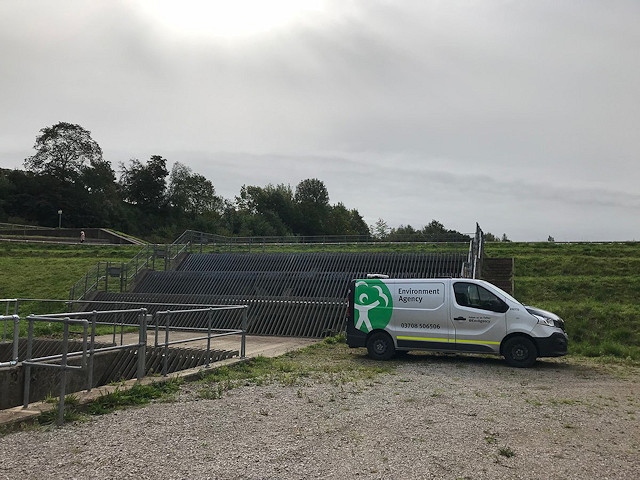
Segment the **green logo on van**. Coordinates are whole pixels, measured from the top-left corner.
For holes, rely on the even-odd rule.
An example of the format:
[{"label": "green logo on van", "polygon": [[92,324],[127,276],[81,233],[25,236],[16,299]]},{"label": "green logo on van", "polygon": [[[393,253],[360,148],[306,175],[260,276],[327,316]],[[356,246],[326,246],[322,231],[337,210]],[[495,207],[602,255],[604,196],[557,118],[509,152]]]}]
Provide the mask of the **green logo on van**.
[{"label": "green logo on van", "polygon": [[393,303],[391,294],[387,286],[380,280],[376,279],[366,280],[361,280],[357,281],[355,286],[354,305],[354,314],[355,328],[367,333],[375,329],[384,329],[388,324],[391,318],[393,307]]}]

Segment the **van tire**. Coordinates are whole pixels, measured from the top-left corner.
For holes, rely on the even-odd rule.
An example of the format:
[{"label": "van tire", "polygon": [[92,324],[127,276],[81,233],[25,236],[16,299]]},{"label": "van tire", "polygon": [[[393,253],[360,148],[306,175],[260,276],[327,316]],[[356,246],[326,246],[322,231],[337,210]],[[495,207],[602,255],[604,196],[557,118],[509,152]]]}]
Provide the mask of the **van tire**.
[{"label": "van tire", "polygon": [[505,341],[502,351],[506,362],[511,366],[519,368],[525,368],[533,366],[536,362],[537,356],[537,350],[533,341],[527,337],[520,335],[509,338],[509,339]]},{"label": "van tire", "polygon": [[390,360],[395,354],[395,347],[392,338],[385,331],[378,331],[371,334],[367,340],[367,348],[369,357],[376,360]]}]

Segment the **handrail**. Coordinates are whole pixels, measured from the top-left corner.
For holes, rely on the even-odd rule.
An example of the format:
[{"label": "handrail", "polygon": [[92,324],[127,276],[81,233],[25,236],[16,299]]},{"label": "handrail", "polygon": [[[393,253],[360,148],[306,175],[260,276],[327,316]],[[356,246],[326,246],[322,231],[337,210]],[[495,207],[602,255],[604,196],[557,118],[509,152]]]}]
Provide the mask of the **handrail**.
[{"label": "handrail", "polygon": [[[24,387],[23,408],[28,409],[31,378],[31,367],[36,366],[61,369],[60,389],[58,407],[58,417],[57,424],[60,425],[64,422],[64,408],[67,373],[68,370],[81,370],[86,369],[87,341],[88,321],[84,319],[77,320],[66,317],[62,319],[44,316],[38,317],[31,314],[27,319],[29,323],[28,330],[27,351],[26,358],[22,363],[24,370]],[[53,358],[49,357],[31,358],[33,345],[34,321],[63,322],[63,333],[62,354],[58,355]],[[80,324],[83,328],[83,346],[81,362],[81,366],[76,366],[68,365],[68,351],[69,329],[69,324]],[[49,363],[49,361],[58,359],[62,360],[60,364],[55,364]]]},{"label": "handrail", "polygon": [[[166,377],[168,368],[168,347],[175,344],[186,343],[207,339],[207,343],[205,368],[209,367],[210,359],[211,339],[232,335],[241,335],[241,340],[240,357],[245,359],[246,345],[246,331],[248,327],[247,305],[240,305],[236,306],[219,306],[204,308],[159,311],[154,314],[155,318],[155,334],[154,347],[160,346],[158,341],[161,316],[165,318],[164,326],[165,334],[162,375]],[[171,318],[173,314],[188,313],[194,313],[197,312],[208,312],[207,321],[206,336],[202,336],[176,340],[172,341],[169,340],[171,330],[179,330],[204,331],[204,329],[194,328],[176,328],[171,326]],[[212,329],[212,314],[214,311],[227,310],[236,310],[243,309],[241,329]]]},{"label": "handrail", "polygon": [[376,244],[385,243],[466,243],[472,234],[456,233],[447,233],[439,235],[411,234],[395,234],[386,239],[381,240],[368,235],[328,235],[308,236],[300,235],[278,236],[266,236],[230,237],[191,230],[187,230],[172,244],[191,244],[195,245],[210,244],[226,245],[231,244],[255,244],[259,245],[266,244],[311,244],[372,243]]},{"label": "handrail", "polygon": [[[167,270],[174,269],[181,254],[188,250],[188,244],[147,244],[128,262],[100,262],[70,288],[69,300],[85,300],[90,293],[97,291],[117,291],[121,293],[126,291],[135,284],[137,276],[142,272],[148,270]],[[163,261],[158,262],[159,258]],[[118,279],[114,281],[109,279]]]}]

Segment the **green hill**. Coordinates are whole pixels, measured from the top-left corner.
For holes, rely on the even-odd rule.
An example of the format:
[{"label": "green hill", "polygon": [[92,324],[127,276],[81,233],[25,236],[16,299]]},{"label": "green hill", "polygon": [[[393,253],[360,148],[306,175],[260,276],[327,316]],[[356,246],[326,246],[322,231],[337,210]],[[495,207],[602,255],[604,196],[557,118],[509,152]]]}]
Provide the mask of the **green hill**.
[{"label": "green hill", "polygon": [[486,243],[485,254],[491,257],[511,257],[515,259],[514,294],[521,302],[553,311],[566,320],[571,352],[591,356],[609,355],[640,360],[640,303],[637,296],[640,286],[640,243]]}]

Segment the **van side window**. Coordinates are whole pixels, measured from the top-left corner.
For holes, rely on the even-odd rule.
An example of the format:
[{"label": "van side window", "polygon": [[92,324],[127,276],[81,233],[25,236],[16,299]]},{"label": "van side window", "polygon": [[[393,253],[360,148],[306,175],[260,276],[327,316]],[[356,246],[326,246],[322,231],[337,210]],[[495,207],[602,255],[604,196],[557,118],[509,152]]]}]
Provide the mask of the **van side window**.
[{"label": "van side window", "polygon": [[506,312],[509,308],[507,304],[494,294],[483,287],[472,283],[460,282],[454,283],[454,291],[457,305],[502,313]]}]

